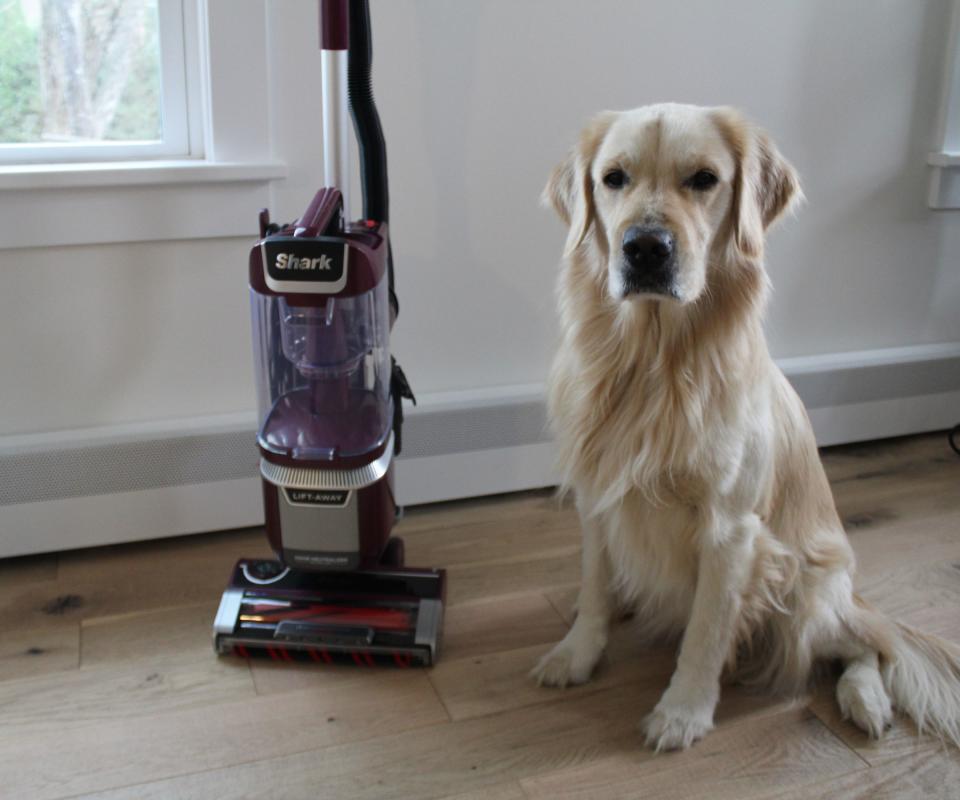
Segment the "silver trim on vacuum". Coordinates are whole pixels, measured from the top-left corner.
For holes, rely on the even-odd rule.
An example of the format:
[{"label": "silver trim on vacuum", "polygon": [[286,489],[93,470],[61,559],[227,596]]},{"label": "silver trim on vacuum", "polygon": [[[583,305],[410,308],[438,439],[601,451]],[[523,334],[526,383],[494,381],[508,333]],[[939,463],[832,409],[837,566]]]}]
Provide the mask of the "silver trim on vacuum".
[{"label": "silver trim on vacuum", "polygon": [[349,112],[348,89],[348,50],[321,50],[321,85],[324,165],[325,171],[325,185],[339,189],[343,198],[344,219],[351,219],[349,199],[350,180],[349,175],[349,138],[348,126]]},{"label": "silver trim on vacuum", "polygon": [[229,588],[223,594],[215,619],[213,629],[214,646],[217,650],[217,640],[219,635],[226,635],[233,634],[243,599],[244,590],[236,588]]},{"label": "silver trim on vacuum", "polygon": [[263,478],[272,484],[281,487],[310,490],[354,490],[363,488],[377,482],[387,473],[393,454],[393,434],[391,433],[383,453],[377,460],[359,468],[350,470],[320,469],[301,467],[288,467],[275,464],[263,458],[260,461],[260,472]]},{"label": "silver trim on vacuum", "polygon": [[439,635],[443,619],[443,605],[441,601],[436,599],[421,599],[419,604],[417,621],[414,641],[416,646],[428,646],[431,656],[431,663],[435,663],[438,657],[438,651]]}]

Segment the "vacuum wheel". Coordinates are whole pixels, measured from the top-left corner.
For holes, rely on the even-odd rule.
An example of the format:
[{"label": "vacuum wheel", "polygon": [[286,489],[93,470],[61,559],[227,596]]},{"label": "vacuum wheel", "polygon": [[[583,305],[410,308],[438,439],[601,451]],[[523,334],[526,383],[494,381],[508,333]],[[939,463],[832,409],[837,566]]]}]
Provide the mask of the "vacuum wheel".
[{"label": "vacuum wheel", "polygon": [[243,563],[242,570],[245,578],[253,584],[268,585],[280,580],[288,574],[289,568],[278,560],[252,560]]},{"label": "vacuum wheel", "polygon": [[402,567],[404,564],[404,544],[403,540],[397,537],[391,537],[388,541],[380,561],[383,566],[396,567]]}]

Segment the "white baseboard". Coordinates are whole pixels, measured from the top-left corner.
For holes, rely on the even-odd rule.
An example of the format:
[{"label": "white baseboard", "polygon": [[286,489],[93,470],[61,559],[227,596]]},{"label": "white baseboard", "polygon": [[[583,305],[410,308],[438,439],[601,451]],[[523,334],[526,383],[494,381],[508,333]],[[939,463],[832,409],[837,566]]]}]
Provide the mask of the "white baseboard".
[{"label": "white baseboard", "polygon": [[540,488],[556,484],[553,442],[546,442],[512,447],[398,460],[396,477],[398,501],[404,505],[412,505]]},{"label": "white baseboard", "polygon": [[[0,557],[84,547],[263,524],[253,436],[254,414],[228,415],[84,430],[0,437]],[[543,487],[554,484],[553,447],[546,429],[542,386],[530,385],[423,396],[419,407],[409,410],[404,428],[404,454],[397,460],[397,502],[410,505]],[[960,345],[956,343],[781,360],[780,364],[807,406],[820,445],[827,445],[950,428],[960,421]]]},{"label": "white baseboard", "polygon": [[[0,505],[0,558],[171,537],[179,535],[260,525],[264,522],[259,476],[232,480]],[[552,443],[398,460],[396,482],[398,504],[409,505],[538,488],[555,484],[552,471]]]},{"label": "white baseboard", "polygon": [[807,409],[818,443],[821,447],[839,444],[949,429],[960,422],[960,391],[905,398],[900,398],[828,407]]},{"label": "white baseboard", "polygon": [[14,556],[168,537],[190,533],[246,527],[263,523],[263,513],[259,477],[249,477],[224,481],[46,500],[0,506],[0,556]]}]

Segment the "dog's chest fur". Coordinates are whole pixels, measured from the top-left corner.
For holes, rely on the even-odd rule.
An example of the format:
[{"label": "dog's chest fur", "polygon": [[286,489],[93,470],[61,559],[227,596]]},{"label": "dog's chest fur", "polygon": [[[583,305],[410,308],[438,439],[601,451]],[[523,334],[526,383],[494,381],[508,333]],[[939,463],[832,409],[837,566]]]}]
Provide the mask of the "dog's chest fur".
[{"label": "dog's chest fur", "polygon": [[621,506],[604,514],[600,525],[613,572],[613,587],[623,605],[637,608],[647,628],[656,627],[651,633],[675,633],[682,629],[689,615],[697,579],[698,525],[696,509],[685,505],[654,505],[639,496],[627,496]]},{"label": "dog's chest fur", "polygon": [[689,616],[697,580],[698,560],[704,528],[702,512],[721,487],[737,474],[744,444],[742,436],[725,438],[726,414],[737,414],[716,394],[710,404],[691,399],[694,406],[685,405],[682,387],[670,386],[656,369],[632,375],[620,396],[647,398],[642,404],[623,398],[597,426],[590,446],[580,452],[594,457],[580,462],[574,486],[582,508],[594,507],[612,568],[614,588],[623,603],[636,608],[650,634],[672,634],[681,630]]},{"label": "dog's chest fur", "polygon": [[594,512],[608,511],[636,493],[654,507],[681,509],[705,504],[718,495],[731,493],[752,439],[763,426],[763,412],[756,402],[757,386],[748,392],[741,383],[754,377],[748,372],[726,368],[730,353],[695,351],[684,364],[669,363],[661,354],[638,351],[632,364],[618,370],[614,359],[582,357],[557,366],[552,387],[551,406],[566,484],[575,488],[584,508]]},{"label": "dog's chest fur", "polygon": [[752,508],[763,488],[738,485],[764,431],[764,392],[752,366],[767,354],[749,349],[749,338],[708,337],[695,330],[664,333],[660,320],[638,315],[626,324],[596,315],[591,320],[599,330],[590,330],[584,318],[567,327],[570,336],[555,365],[551,387],[551,408],[566,485],[575,491],[581,512],[598,520],[613,569],[614,587],[625,602],[639,605],[645,620],[655,620],[657,632],[677,632],[688,618],[696,584],[704,513],[721,495]]}]

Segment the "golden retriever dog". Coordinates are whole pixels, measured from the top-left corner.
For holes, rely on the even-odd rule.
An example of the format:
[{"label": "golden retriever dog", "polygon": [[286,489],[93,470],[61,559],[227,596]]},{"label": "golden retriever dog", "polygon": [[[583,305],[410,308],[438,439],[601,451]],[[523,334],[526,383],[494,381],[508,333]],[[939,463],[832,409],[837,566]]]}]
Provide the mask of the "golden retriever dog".
[{"label": "golden retriever dog", "polygon": [[549,408],[565,487],[573,492],[583,527],[583,566],[577,618],[567,635],[535,667],[532,674],[542,685],[563,686],[588,681],[605,648],[612,611],[628,603],[647,626],[662,634],[682,634],[674,673],[658,704],[641,724],[647,743],[658,750],[685,748],[711,730],[725,667],[731,674],[788,692],[803,691],[817,662],[840,660],[844,668],[835,692],[842,713],[870,735],[879,738],[898,708],[914,719],[918,728],[960,742],[960,648],[897,623],[866,605],[853,591],[854,553],[842,528],[803,405],[769,355],[761,324],[769,286],[764,266],[764,231],[800,199],[797,175],[768,137],[731,109],[666,104],[598,115],[587,127],[575,149],[554,171],[543,195],[569,227],[558,291],[562,338],[550,380]]}]

